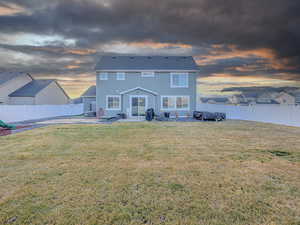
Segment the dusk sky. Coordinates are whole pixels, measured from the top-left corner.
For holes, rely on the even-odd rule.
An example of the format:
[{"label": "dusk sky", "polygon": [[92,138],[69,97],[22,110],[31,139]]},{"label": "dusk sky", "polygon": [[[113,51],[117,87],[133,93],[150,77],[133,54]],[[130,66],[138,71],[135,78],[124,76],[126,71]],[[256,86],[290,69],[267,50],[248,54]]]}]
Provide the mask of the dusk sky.
[{"label": "dusk sky", "polygon": [[194,55],[200,67],[199,93],[206,95],[220,94],[222,89],[227,88],[259,86],[275,87],[284,86],[300,87],[300,1],[296,0],[50,0],[0,0],[0,71],[22,71],[31,73],[36,78],[56,78],[71,97],[77,97],[89,86],[95,83],[95,77],[94,66],[101,55],[113,54],[138,55]]}]

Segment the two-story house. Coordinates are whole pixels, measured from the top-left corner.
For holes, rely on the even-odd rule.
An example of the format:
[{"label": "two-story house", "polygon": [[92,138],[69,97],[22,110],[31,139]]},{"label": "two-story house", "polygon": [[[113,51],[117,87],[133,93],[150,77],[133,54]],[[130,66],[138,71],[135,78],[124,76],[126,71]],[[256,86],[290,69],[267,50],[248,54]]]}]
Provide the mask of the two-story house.
[{"label": "two-story house", "polygon": [[192,56],[103,56],[97,64],[95,69],[97,78],[96,93],[96,105],[97,111],[103,110],[105,116],[114,116],[119,113],[126,113],[128,117],[136,117],[145,115],[145,111],[150,108],[153,108],[157,114],[164,112],[170,112],[174,116],[186,116],[196,110],[196,89],[198,72],[198,67]]}]

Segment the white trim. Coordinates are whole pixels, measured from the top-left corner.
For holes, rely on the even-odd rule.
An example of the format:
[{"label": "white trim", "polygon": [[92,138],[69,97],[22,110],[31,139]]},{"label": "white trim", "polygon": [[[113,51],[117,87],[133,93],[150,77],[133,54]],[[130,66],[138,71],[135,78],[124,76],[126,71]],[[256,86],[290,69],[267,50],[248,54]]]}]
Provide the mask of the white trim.
[{"label": "white trim", "polygon": [[144,88],[138,87],[134,87],[136,88],[129,89],[119,93],[122,94],[120,95],[125,94],[131,92],[131,91],[140,90],[151,93],[154,95],[158,95],[159,94],[155,92]]},{"label": "white trim", "polygon": [[[188,88],[189,86],[189,75],[188,73],[184,73],[174,72],[176,73],[171,73],[170,76],[170,87],[173,88]],[[187,85],[183,86],[177,86],[173,84],[173,76],[175,75],[185,75],[187,79]]]},{"label": "white trim", "polygon": [[[97,72],[98,77],[99,75],[99,80],[108,80],[108,73],[106,72],[102,72],[98,74]],[[102,75],[105,75],[104,79],[103,77],[101,78]]]},{"label": "white trim", "polygon": [[[118,81],[122,80],[125,80],[126,79],[126,75],[125,72],[117,72],[116,75],[116,80],[120,80]],[[122,75],[122,76],[121,80],[120,77],[118,76]]]},{"label": "white trim", "polygon": [[[121,110],[121,104],[122,106],[121,99],[121,95],[107,95],[106,98],[106,110],[113,111],[117,111]],[[111,97],[118,97],[119,99],[119,107],[117,108],[108,108],[108,98]]]},{"label": "white trim", "polygon": [[132,116],[132,98],[135,97],[144,97],[145,99],[145,110],[147,110],[148,106],[148,96],[146,95],[130,95],[129,97],[130,113],[129,117],[133,118],[136,117],[141,117],[139,116]]},{"label": "white trim", "polygon": [[[190,96],[188,95],[162,95],[161,98],[160,110],[163,111],[189,111],[190,109]],[[175,100],[174,108],[164,108],[163,105],[163,98],[165,97],[172,98],[176,99]],[[177,108],[177,98],[180,97],[187,97],[188,99],[188,107],[186,108]]]},{"label": "white trim", "polygon": [[[155,72],[153,71],[142,71],[141,73],[141,77],[148,78],[156,77],[155,76]],[[147,73],[149,74],[146,74]]]}]

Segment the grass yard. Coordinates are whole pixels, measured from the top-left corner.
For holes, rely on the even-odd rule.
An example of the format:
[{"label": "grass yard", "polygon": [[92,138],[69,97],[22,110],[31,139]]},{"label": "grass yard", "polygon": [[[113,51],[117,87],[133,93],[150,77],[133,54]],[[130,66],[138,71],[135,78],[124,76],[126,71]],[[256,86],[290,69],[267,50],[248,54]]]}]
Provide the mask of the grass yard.
[{"label": "grass yard", "polygon": [[279,224],[300,225],[300,128],[250,122],[228,121],[220,123],[136,123],[105,125],[65,125],[48,127],[0,138],[0,224],[67,224],[103,224],[107,225],[144,224],[194,225],[198,224],[213,225],[234,225],[238,224],[249,225],[275,225]]}]

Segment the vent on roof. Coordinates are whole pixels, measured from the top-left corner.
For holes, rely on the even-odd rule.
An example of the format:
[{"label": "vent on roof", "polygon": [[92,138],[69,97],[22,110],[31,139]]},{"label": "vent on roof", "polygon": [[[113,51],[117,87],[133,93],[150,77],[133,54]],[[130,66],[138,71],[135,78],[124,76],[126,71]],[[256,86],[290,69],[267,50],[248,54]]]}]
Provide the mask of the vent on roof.
[{"label": "vent on roof", "polygon": [[146,58],[151,59],[153,58],[149,56],[149,57]]},{"label": "vent on roof", "polygon": [[170,57],[165,57],[165,59],[168,59]]},{"label": "vent on roof", "polygon": [[113,58],[112,56],[112,59],[116,59],[115,55]]},{"label": "vent on roof", "polygon": [[130,57],[130,59],[134,59],[134,57]]}]

